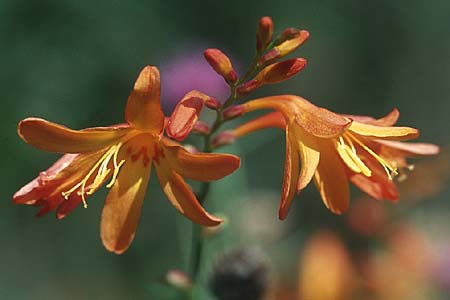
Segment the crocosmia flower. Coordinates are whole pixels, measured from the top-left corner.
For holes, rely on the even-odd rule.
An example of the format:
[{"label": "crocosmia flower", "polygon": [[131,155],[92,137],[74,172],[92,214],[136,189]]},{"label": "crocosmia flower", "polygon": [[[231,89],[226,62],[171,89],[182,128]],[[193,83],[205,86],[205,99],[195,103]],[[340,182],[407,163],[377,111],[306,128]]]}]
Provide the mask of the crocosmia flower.
[{"label": "crocosmia flower", "polygon": [[41,206],[38,216],[57,208],[57,218],[63,218],[82,202],[86,206],[86,198],[109,180],[107,187],[111,189],[106,199],[101,218],[101,238],[106,248],[119,254],[126,251],[134,237],[152,166],[154,167],[161,186],[168,199],[178,211],[193,221],[206,226],[218,225],[222,220],[206,212],[182,177],[202,181],[217,180],[231,173],[239,167],[239,158],[233,155],[204,153],[192,154],[187,151],[179,144],[163,136],[165,117],[160,106],[160,78],[158,68],[147,66],[140,73],[126,105],[125,114],[126,123],[120,125],[74,130],[37,118],[27,118],[19,123],[18,132],[23,140],[39,149],[51,152],[66,153],[56,163],[18,191],[13,198],[15,203]]},{"label": "crocosmia flower", "polygon": [[271,109],[277,111],[248,122],[230,133],[236,138],[253,131],[269,127],[278,127],[285,130],[286,138],[286,156],[283,189],[279,213],[281,220],[286,217],[294,195],[302,190],[313,179],[326,206],[333,212],[339,214],[345,211],[349,205],[349,180],[361,189],[376,199],[398,200],[398,193],[393,177],[404,177],[405,170],[413,167],[407,164],[406,157],[421,155],[432,155],[438,153],[439,149],[436,145],[421,143],[412,144],[400,142],[418,137],[420,132],[415,128],[393,126],[400,115],[396,109],[383,118],[377,120],[370,117],[360,116],[341,115],[317,106],[298,96],[284,95],[256,99],[242,105],[238,108],[245,112],[261,109]]}]

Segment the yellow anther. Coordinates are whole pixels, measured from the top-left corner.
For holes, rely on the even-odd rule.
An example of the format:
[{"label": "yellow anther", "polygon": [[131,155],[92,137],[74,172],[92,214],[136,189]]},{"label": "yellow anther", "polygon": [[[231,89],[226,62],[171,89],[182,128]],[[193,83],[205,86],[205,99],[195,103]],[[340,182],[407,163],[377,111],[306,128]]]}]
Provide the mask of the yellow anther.
[{"label": "yellow anther", "polygon": [[[86,200],[85,195],[91,195],[105,180],[111,172],[111,167],[108,166],[112,160],[113,175],[111,182],[107,186],[109,189],[112,186],[116,179],[121,166],[122,166],[125,161],[123,160],[118,163],[117,162],[118,153],[122,145],[121,143],[111,146],[94,165],[82,180],[79,182],[69,190],[62,193],[63,197],[67,200],[71,194],[75,191],[77,191],[77,194],[81,196],[82,201],[85,208],[87,208],[87,204]],[[96,170],[98,171],[92,183],[88,187],[87,184]]]}]

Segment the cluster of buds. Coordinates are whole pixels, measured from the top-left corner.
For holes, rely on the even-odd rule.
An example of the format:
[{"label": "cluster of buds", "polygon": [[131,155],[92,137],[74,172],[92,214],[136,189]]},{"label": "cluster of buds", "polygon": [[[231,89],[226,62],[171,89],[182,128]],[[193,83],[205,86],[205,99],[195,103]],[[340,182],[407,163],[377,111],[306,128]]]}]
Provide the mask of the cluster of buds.
[{"label": "cluster of buds", "polygon": [[[266,84],[274,84],[287,80],[300,72],[306,65],[306,60],[302,58],[295,58],[279,61],[282,58],[294,51],[305,42],[309,35],[307,31],[290,28],[286,29],[274,39],[273,34],[274,26],[271,17],[262,17],[259,22],[256,37],[256,55],[253,63],[242,77],[238,76],[229,57],[219,49],[212,48],[204,50],[204,57],[211,66],[231,87],[231,94],[229,99],[222,104],[218,100],[196,91],[188,92],[174,109],[173,117],[169,118],[166,132],[168,136],[181,142],[192,132],[202,135],[210,135],[212,129],[204,123],[197,120],[203,106],[218,112],[222,121],[227,121],[242,115],[244,111],[238,106],[231,106],[238,100]],[[221,146],[234,141],[225,134],[217,135],[213,140],[212,147]]]}]

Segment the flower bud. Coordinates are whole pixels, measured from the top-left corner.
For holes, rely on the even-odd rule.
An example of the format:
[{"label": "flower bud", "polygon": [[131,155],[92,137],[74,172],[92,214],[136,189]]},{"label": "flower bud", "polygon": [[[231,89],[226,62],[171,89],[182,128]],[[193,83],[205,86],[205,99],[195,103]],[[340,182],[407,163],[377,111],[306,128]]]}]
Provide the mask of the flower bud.
[{"label": "flower bud", "polygon": [[237,88],[236,91],[240,96],[244,96],[252,92],[263,85],[263,84],[261,81],[254,79],[245,83]]},{"label": "flower bud", "polygon": [[270,63],[277,59],[281,58],[287,55],[295,50],[300,46],[307,40],[309,36],[309,32],[304,30],[298,30],[290,28],[284,31],[277,40],[277,45],[272,49],[260,58],[259,63],[261,65],[265,65]]},{"label": "flower bud", "polygon": [[204,51],[204,57],[216,72],[224,78],[229,84],[234,84],[237,80],[237,75],[233,68],[230,60],[223,52],[218,49],[211,48]]},{"label": "flower bud", "polygon": [[192,287],[192,281],[190,277],[187,274],[180,270],[169,270],[166,274],[165,279],[166,283],[180,290],[187,291],[191,289]]},{"label": "flower bud", "polygon": [[223,116],[225,120],[228,120],[233,119],[242,115],[245,113],[245,110],[243,106],[241,105],[238,105],[230,107],[223,112]]},{"label": "flower bud", "polygon": [[217,148],[219,147],[228,145],[234,142],[236,137],[235,136],[231,131],[224,131],[220,133],[213,139],[212,144],[213,148]]},{"label": "flower bud", "polygon": [[204,104],[206,104],[204,105],[210,109],[215,110],[216,110],[221,107],[222,103],[221,105],[220,101],[214,98],[209,98],[211,99],[206,100]]},{"label": "flower bud", "polygon": [[263,84],[272,84],[284,81],[295,75],[303,69],[306,65],[306,60],[302,58],[296,58],[288,60],[281,62],[275,63],[266,67],[256,76],[254,80],[258,80]]},{"label": "flower bud", "polygon": [[191,91],[184,96],[182,100],[178,103],[168,121],[166,132],[169,137],[174,139],[180,141],[184,140],[189,134],[192,130],[197,122],[200,113],[204,102],[210,99],[210,97],[200,92],[196,91]]},{"label": "flower bud", "polygon": [[257,51],[261,51],[265,49],[272,39],[273,31],[273,22],[271,18],[267,16],[261,18],[258,25],[257,36]]},{"label": "flower bud", "polygon": [[205,135],[209,134],[211,129],[207,124],[201,121],[197,121],[193,129],[193,132],[200,134]]}]

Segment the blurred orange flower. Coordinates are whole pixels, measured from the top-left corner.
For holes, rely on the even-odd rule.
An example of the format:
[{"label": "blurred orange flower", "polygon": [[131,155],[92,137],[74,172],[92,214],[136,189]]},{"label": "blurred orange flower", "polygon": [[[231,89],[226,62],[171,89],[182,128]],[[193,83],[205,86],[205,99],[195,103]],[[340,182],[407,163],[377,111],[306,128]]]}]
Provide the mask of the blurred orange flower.
[{"label": "blurred orange flower", "polygon": [[192,154],[185,150],[181,145],[162,136],[165,125],[165,117],[160,106],[160,79],[159,72],[156,67],[147,66],[141,72],[128,99],[125,111],[126,124],[111,126],[74,130],[37,118],[27,118],[19,123],[18,133],[24,141],[42,150],[66,154],[52,166],[17,192],[13,197],[14,203],[42,206],[38,216],[57,208],[57,216],[60,220],[82,202],[86,207],[86,197],[92,194],[111,177],[107,187],[111,189],[106,199],[101,218],[101,237],[104,245],[108,250],[119,254],[126,251],[134,237],[140,215],[142,205],[153,163],[162,188],[170,201],[181,213],[193,221],[206,226],[218,225],[222,220],[207,213],[200,204],[182,177],[204,181],[219,179],[231,173],[239,167],[239,158],[233,155],[204,153]]},{"label": "blurred orange flower", "polygon": [[397,200],[398,193],[392,178],[402,174],[404,169],[410,167],[406,162],[406,157],[418,155],[430,155],[438,153],[439,149],[436,145],[420,143],[412,144],[403,143],[398,141],[413,139],[419,136],[419,130],[408,127],[393,127],[399,116],[397,109],[379,120],[364,116],[353,116],[337,114],[326,109],[319,107],[300,97],[291,95],[282,95],[256,99],[241,105],[240,109],[245,112],[261,109],[272,109],[277,111],[246,123],[230,133],[236,138],[256,130],[271,127],[278,127],[284,129],[286,134],[286,156],[283,189],[279,213],[281,220],[286,217],[294,195],[302,190],[313,178],[325,204],[332,212],[339,214],[345,211],[349,205],[349,189],[348,180],[376,199]]}]

